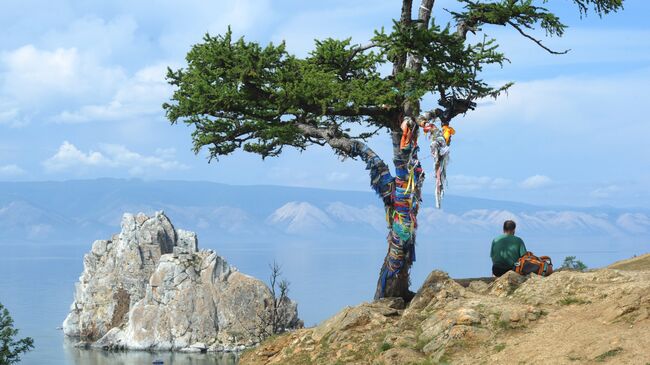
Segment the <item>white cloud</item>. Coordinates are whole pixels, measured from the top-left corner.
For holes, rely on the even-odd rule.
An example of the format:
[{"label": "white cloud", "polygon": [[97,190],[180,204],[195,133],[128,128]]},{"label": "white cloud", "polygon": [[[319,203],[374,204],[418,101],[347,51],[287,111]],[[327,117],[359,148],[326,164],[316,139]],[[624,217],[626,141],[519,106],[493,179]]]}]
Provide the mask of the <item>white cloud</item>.
[{"label": "white cloud", "polygon": [[544,175],[535,175],[529,177],[522,182],[521,186],[526,189],[536,189],[548,186],[552,183],[552,179]]},{"label": "white cloud", "polygon": [[[132,15],[120,15],[108,20],[92,15],[81,15],[62,27],[51,27],[38,37],[31,37],[28,42],[17,48],[0,50],[0,101],[6,100],[10,108],[2,108],[6,115],[0,115],[0,122],[12,126],[21,126],[32,120],[83,121],[93,119],[119,119],[125,115],[140,115],[153,109],[152,104],[160,113],[161,92],[157,90],[147,67],[128,78],[126,69],[132,64],[152,64],[151,58],[144,55],[152,50],[147,47],[148,37],[138,37],[136,32],[138,25]],[[158,71],[155,76],[161,84],[165,82]]]},{"label": "white cloud", "polygon": [[[103,3],[76,3],[66,0],[54,6],[48,3],[26,5],[20,2],[5,6],[0,17],[11,31],[0,35],[0,125],[3,142],[24,146],[49,138],[59,142],[75,134],[86,143],[80,152],[87,155],[91,147],[109,161],[113,158],[97,144],[101,140],[116,141],[127,146],[136,146],[135,138],[145,139],[139,146],[152,146],[152,140],[187,151],[187,139],[174,138],[163,128],[150,128],[163,119],[160,105],[170,94],[159,65],[178,63],[194,43],[200,42],[203,33],[222,34],[229,23],[236,34],[262,43],[287,39],[290,50],[302,54],[313,48],[313,38],[352,36],[355,42],[366,42],[373,29],[391,25],[390,19],[399,14],[399,6],[386,2],[332,0],[323,5],[310,2],[286,3],[263,0],[220,1],[188,0],[181,8],[172,0],[158,0],[155,7],[139,2],[120,0]],[[639,182],[639,176],[646,173],[635,167],[650,164],[650,145],[643,143],[650,130],[638,108],[625,106],[650,104],[646,86],[650,80],[650,69],[616,74],[611,73],[647,66],[650,57],[647,26],[632,19],[626,29],[609,27],[602,23],[572,24],[565,37],[547,40],[554,49],[573,48],[567,56],[550,56],[510,28],[489,27],[485,30],[498,37],[512,63],[501,70],[486,69],[486,79],[504,78],[518,81],[508,96],[489,104],[484,104],[457,124],[458,133],[449,172],[479,175],[450,181],[450,191],[496,197],[501,189],[521,194],[508,199],[531,200],[534,194],[544,195],[545,190],[522,190],[522,178],[544,171],[567,182],[586,181],[581,185],[554,184],[558,200],[593,199],[611,194],[613,205],[625,198],[639,202],[631,195],[638,192],[648,201],[647,189],[628,190],[625,181]],[[340,166],[313,153],[294,162],[292,156],[258,165],[236,156],[227,171],[241,170],[241,166],[260,166],[268,173],[275,166],[288,166],[287,172],[272,180],[278,184],[368,190],[367,174],[353,162]],[[508,160],[521,174],[511,180],[480,176],[481,174],[505,175],[481,167],[498,165]],[[49,125],[42,132],[30,131],[38,121],[65,122],[126,121],[102,125]],[[614,179],[606,183],[621,186],[621,192],[598,190],[603,172]],[[14,139],[6,128],[30,124],[29,133]],[[445,9],[459,5],[455,0],[437,0],[438,22]],[[174,153],[153,152],[155,145],[143,155],[173,162]],[[377,150],[389,161],[390,143],[382,139]],[[247,176],[241,183],[256,183],[255,177]],[[323,149],[322,156],[329,156],[331,151]]]},{"label": "white cloud", "polygon": [[62,29],[56,28],[49,29],[42,37],[42,43],[51,48],[68,48],[73,47],[80,50],[87,54],[92,54],[94,59],[103,59],[108,58],[116,53],[121,56],[126,51],[137,54],[137,47],[142,45],[136,43],[136,33],[138,25],[135,19],[130,15],[123,14],[111,19],[106,19],[92,15],[84,15],[68,23],[66,27]]},{"label": "white cloud", "polygon": [[54,118],[55,121],[69,123],[112,120],[117,121],[162,114],[162,104],[171,94],[171,87],[165,80],[166,66],[161,64],[144,68],[135,73],[133,77],[123,83],[109,102],[105,104],[85,105],[75,111],[64,111]]},{"label": "white cloud", "polygon": [[[128,167],[130,175],[147,175],[149,169],[162,169],[167,171],[182,170],[187,169],[188,167],[176,161],[164,158],[160,156],[145,156],[135,152],[128,150],[125,146],[112,144],[106,144],[102,146],[102,150],[109,156],[110,160],[115,166],[124,167]],[[170,157],[168,152],[166,157]]]},{"label": "white cloud", "polygon": [[123,81],[124,77],[123,71],[119,67],[111,68],[101,67],[92,57],[82,54],[75,48],[58,48],[50,51],[39,49],[30,44],[9,52],[3,53],[0,57],[0,69],[5,69],[3,81],[0,85],[0,92],[13,101],[19,103],[24,107],[28,105],[37,106],[53,100],[57,101],[65,97],[71,97],[82,100],[104,94],[108,89],[112,89]]},{"label": "white cloud", "polygon": [[187,169],[188,167],[170,158],[172,150],[164,150],[164,155],[147,156],[131,151],[124,146],[113,144],[105,144],[100,147],[101,151],[92,151],[84,152],[80,150],[75,146],[67,141],[64,141],[60,147],[56,154],[44,161],[43,164],[47,172],[59,172],[72,170],[78,173],[79,169],[92,168],[126,168],[130,175],[137,176],[149,175],[160,169],[167,171],[182,170]]},{"label": "white cloud", "polygon": [[[509,92],[496,100],[486,99],[475,112],[468,114],[467,119],[471,118],[472,124],[465,130],[483,133],[486,128],[494,128],[498,125],[505,129],[509,123],[531,130],[542,128],[553,133],[556,138],[572,139],[577,138],[583,139],[597,135],[603,140],[604,148],[624,142],[624,138],[613,139],[612,136],[629,136],[629,129],[645,123],[644,117],[633,109],[627,110],[613,106],[624,105],[632,97],[638,105],[650,102],[650,96],[645,91],[650,75],[650,67],[625,73],[600,76],[560,76],[555,78],[516,82]],[[613,128],[613,121],[623,119],[626,123],[618,123],[612,133],[606,135],[598,128]],[[491,84],[499,85],[505,83],[501,80],[490,80]],[[553,141],[544,141],[548,144]]]},{"label": "white cloud", "polygon": [[[547,202],[575,202],[580,200],[580,204],[592,204],[593,198],[606,198],[618,192],[605,187],[609,184],[623,186],[626,181],[638,185],[643,174],[637,166],[648,166],[650,162],[650,145],[646,140],[650,132],[650,127],[644,115],[634,108],[621,108],[632,100],[636,106],[650,104],[650,94],[645,91],[650,80],[650,67],[617,74],[578,74],[568,77],[558,77],[550,79],[518,82],[508,94],[491,103],[479,106],[476,111],[457,121],[456,148],[454,157],[469,159],[468,150],[482,164],[492,166],[506,160],[527,176],[542,171],[560,175],[566,184],[553,184],[556,194],[543,199]],[[622,199],[627,199],[626,206],[648,199],[647,191],[624,189],[619,192],[611,203],[615,205],[622,205]],[[603,176],[609,176],[611,181],[595,191],[594,183],[603,182]],[[521,196],[516,198],[530,201],[530,195]],[[631,198],[637,192],[642,195],[641,199]],[[479,156],[480,151],[490,151]]]},{"label": "white cloud", "polygon": [[85,153],[76,148],[75,146],[67,141],[64,141],[62,145],[59,148],[55,155],[44,161],[43,164],[47,171],[52,172],[66,170],[71,168],[89,166],[111,166],[113,162],[108,159],[100,152],[92,151]]},{"label": "white cloud", "polygon": [[463,175],[451,175],[449,178],[449,186],[455,189],[468,191],[488,189],[503,189],[511,185],[513,181],[502,178],[495,178],[484,176],[480,177]]},{"label": "white cloud", "polygon": [[18,176],[23,175],[27,172],[15,164],[10,164],[8,165],[0,166],[0,177],[14,177]]},{"label": "white cloud", "polygon": [[[512,28],[501,28],[490,27],[485,30],[499,40],[500,48],[512,62],[512,67],[533,68],[552,65],[556,67],[562,65],[626,62],[646,62],[650,60],[650,43],[646,42],[650,35],[650,31],[643,29],[623,29],[584,27],[571,27],[562,38],[546,38],[543,43],[556,50],[572,49],[567,55],[558,56],[547,53],[532,42],[522,37]],[[603,48],[607,48],[608,52],[603,52]]]},{"label": "white cloud", "polygon": [[160,157],[166,159],[171,159],[175,158],[176,150],[175,148],[158,148],[155,150],[155,154]]},{"label": "white cloud", "polygon": [[30,121],[30,118],[21,114],[20,109],[16,107],[11,103],[5,102],[0,101],[0,125],[5,125],[13,128],[22,127],[28,125]]}]

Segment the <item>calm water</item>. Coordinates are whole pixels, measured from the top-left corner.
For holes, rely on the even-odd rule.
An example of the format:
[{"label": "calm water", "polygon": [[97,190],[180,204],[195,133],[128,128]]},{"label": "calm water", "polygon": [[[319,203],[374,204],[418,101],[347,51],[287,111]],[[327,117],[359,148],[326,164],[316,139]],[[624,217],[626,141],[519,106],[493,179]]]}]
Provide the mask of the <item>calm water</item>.
[{"label": "calm water", "polygon": [[[235,364],[237,359],[233,356],[135,352],[110,353],[77,349],[65,341],[59,328],[68,312],[72,299],[74,285],[82,270],[82,255],[90,249],[90,243],[60,244],[19,244],[0,241],[0,301],[9,309],[22,336],[31,336],[35,341],[36,349],[23,357],[23,364],[151,364],[153,360],[162,359],[167,364]],[[201,247],[214,249],[243,272],[265,280],[269,274],[268,266],[274,259],[282,265],[284,275],[290,282],[290,296],[299,303],[299,313],[308,326],[314,325],[348,305],[354,305],[372,298],[377,275],[385,250],[383,243],[359,242],[340,243],[335,247],[327,247],[322,244],[299,241],[279,244],[251,244],[241,245],[225,242],[216,247]],[[436,242],[420,242],[412,278],[415,290],[434,267],[447,271],[454,277],[488,276],[490,272],[489,245],[483,239]],[[537,253],[551,255],[558,266],[566,255],[574,255],[591,267],[599,267],[614,261],[650,251],[650,242],[639,239],[618,241],[605,238],[556,239],[544,249],[528,243],[528,248]],[[532,238],[526,242],[544,242],[543,238]]]}]

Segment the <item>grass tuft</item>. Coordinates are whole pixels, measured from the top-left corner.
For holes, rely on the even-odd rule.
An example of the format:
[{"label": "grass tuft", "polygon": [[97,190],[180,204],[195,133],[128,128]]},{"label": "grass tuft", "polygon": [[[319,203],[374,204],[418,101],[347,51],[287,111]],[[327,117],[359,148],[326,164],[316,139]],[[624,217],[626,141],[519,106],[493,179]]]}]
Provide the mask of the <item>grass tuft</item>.
[{"label": "grass tuft", "polygon": [[380,352],[383,352],[388,350],[392,348],[392,345],[388,343],[384,342],[383,342],[380,347]]},{"label": "grass tuft", "polygon": [[588,301],[572,296],[567,296],[562,299],[558,301],[558,304],[566,306],[574,304],[578,304],[578,305],[591,303],[592,302]]},{"label": "grass tuft", "polygon": [[510,322],[505,320],[499,320],[496,322],[496,326],[501,329],[504,330],[508,330],[512,327],[510,327]]},{"label": "grass tuft", "polygon": [[608,358],[613,357],[617,355],[624,350],[622,349],[624,348],[618,347],[615,348],[607,351],[597,356],[595,359],[596,362],[603,362],[607,360]]}]

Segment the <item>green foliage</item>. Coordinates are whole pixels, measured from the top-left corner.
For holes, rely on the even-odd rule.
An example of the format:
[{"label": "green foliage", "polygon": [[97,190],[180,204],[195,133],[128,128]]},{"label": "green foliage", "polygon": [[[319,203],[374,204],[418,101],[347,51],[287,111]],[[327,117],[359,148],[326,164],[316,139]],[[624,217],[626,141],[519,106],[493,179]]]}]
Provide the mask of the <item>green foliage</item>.
[{"label": "green foliage", "polygon": [[398,91],[399,99],[417,102],[427,94],[436,91],[441,93],[441,97],[446,98],[452,95],[476,97],[496,96],[510,86],[510,84],[494,89],[477,77],[484,65],[495,64],[502,65],[506,60],[504,55],[497,51],[496,41],[492,39],[485,39],[480,43],[466,45],[465,40],[452,31],[449,23],[443,28],[433,22],[430,28],[420,28],[415,24],[405,25],[395,22],[391,34],[386,34],[383,29],[375,34],[373,41],[378,45],[387,59],[395,60],[404,54],[409,54],[422,60],[422,69],[402,69],[394,75],[394,88]]},{"label": "green foliage", "polygon": [[[439,98],[439,107],[434,113],[446,122],[474,108],[473,100],[498,96],[513,84],[490,85],[480,77],[484,67],[492,65],[502,66],[509,60],[499,51],[497,41],[484,34],[480,42],[466,40],[467,32],[480,32],[489,25],[509,26],[549,51],[541,42],[527,34],[526,30],[543,29],[548,36],[562,36],[567,28],[556,15],[545,7],[547,0],[458,0],[464,6],[462,11],[452,13],[455,24],[439,24],[434,20],[405,18],[395,21],[391,31],[378,30],[368,46],[352,45],[350,39],[340,40],[331,39],[317,40],[314,48],[307,57],[301,58],[288,53],[284,43],[263,45],[235,38],[230,30],[219,36],[204,35],[203,41],[193,46],[186,57],[187,67],[176,70],[168,69],[167,80],[175,89],[170,101],[163,106],[171,123],[183,122],[191,127],[195,153],[207,147],[210,159],[229,154],[238,149],[258,154],[263,158],[279,155],[286,146],[302,150],[313,144],[324,145],[334,140],[364,140],[384,130],[399,131],[400,116],[419,114],[419,101],[430,93]],[[622,9],[622,0],[573,0],[582,16],[593,10],[598,16]],[[355,151],[339,147],[334,150],[345,157],[355,157]],[[388,64],[394,65],[391,74],[379,72]],[[350,135],[353,124],[361,127],[358,135]],[[323,133],[306,132],[306,125]],[[405,5],[409,10],[412,2],[406,1]]]},{"label": "green foliage", "polygon": [[579,7],[581,15],[586,15],[590,8],[591,8],[600,16],[623,9],[623,0],[572,0]]},{"label": "green foliage", "polygon": [[262,47],[256,43],[247,42],[242,38],[234,40],[229,29],[225,35],[213,37],[206,34],[204,42],[194,46],[187,56],[188,68],[175,71],[168,70],[167,80],[177,88],[170,103],[163,104],[168,118],[173,124],[180,120],[195,127],[193,135],[195,151],[208,144],[211,157],[229,154],[238,148],[266,157],[279,155],[285,145],[303,149],[312,142],[302,134],[296,126],[296,121],[310,122],[328,127],[336,126],[338,121],[359,122],[363,120],[381,127],[387,122],[383,115],[364,115],[363,107],[395,103],[391,83],[380,76],[377,67],[382,62],[381,57],[372,53],[354,53],[349,40],[339,41],[331,39],[317,42],[315,50],[306,59],[299,59],[287,53],[284,44]]},{"label": "green foliage", "polygon": [[567,256],[560,267],[561,269],[565,269],[583,271],[587,269],[587,267],[582,261],[578,260],[576,260],[576,256]]},{"label": "green foliage", "polygon": [[33,349],[33,339],[29,337],[21,339],[15,339],[19,331],[13,327],[14,323],[7,309],[0,303],[0,365],[8,365],[18,363],[20,360],[20,355]]},{"label": "green foliage", "polygon": [[[464,23],[471,29],[478,29],[485,24],[502,25],[513,25],[528,29],[534,29],[537,25],[549,35],[562,36],[567,27],[559,18],[545,7],[536,5],[540,1],[528,0],[504,0],[492,2],[485,2],[473,0],[459,0],[464,6],[464,12],[451,12],[455,20],[460,23]],[[623,0],[572,0],[579,8],[581,16],[586,16],[591,8],[600,16],[623,9]],[[541,4],[547,4],[549,0],[544,0]]]},{"label": "green foliage", "polygon": [[465,11],[461,13],[453,12],[452,14],[457,22],[464,22],[471,28],[475,29],[480,27],[485,24],[504,25],[511,24],[515,24],[532,30],[538,23],[540,27],[545,30],[547,35],[553,35],[562,36],[566,27],[557,16],[544,7],[539,6],[535,6],[533,0],[503,0],[499,2],[493,2],[485,3],[469,0],[460,0],[464,5]]},{"label": "green foliage", "polygon": [[505,349],[506,345],[507,344],[501,343],[498,344],[494,346],[494,351],[498,353]]},{"label": "green foliage", "polygon": [[392,348],[393,346],[391,344],[384,342],[383,342],[380,347],[380,352],[383,352],[388,350]]}]

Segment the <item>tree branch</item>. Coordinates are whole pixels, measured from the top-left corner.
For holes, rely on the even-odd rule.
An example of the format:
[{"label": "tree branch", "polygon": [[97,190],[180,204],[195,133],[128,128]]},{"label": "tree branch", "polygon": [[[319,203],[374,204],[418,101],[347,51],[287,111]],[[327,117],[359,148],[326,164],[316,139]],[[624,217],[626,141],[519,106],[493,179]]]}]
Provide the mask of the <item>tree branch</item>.
[{"label": "tree branch", "polygon": [[371,137],[376,135],[384,128],[386,127],[382,126],[377,128],[373,131],[371,132],[360,133],[358,136],[350,137],[352,139],[365,141]]},{"label": "tree branch", "polygon": [[295,125],[302,133],[307,138],[324,142],[326,143],[341,155],[352,158],[360,157],[365,160],[369,154],[376,156],[376,154],[363,143],[341,134],[334,128],[327,129],[325,128],[320,128],[310,124],[300,122]]},{"label": "tree branch", "polygon": [[358,116],[379,117],[386,116],[390,110],[384,108],[372,106],[366,106],[364,107],[360,107],[338,108],[328,107],[326,110],[325,115],[332,116],[340,116],[347,117]]},{"label": "tree branch", "polygon": [[[470,31],[474,32],[476,25],[477,24],[471,24],[467,21],[463,20],[464,21],[459,21],[457,25],[456,35],[463,40],[465,40],[468,32]],[[444,9],[448,12],[453,15],[453,13],[446,9]]]},{"label": "tree branch", "polygon": [[411,21],[412,5],[413,0],[403,0],[402,8],[401,11],[400,22],[404,24]]},{"label": "tree branch", "polygon": [[509,24],[519,32],[520,34],[536,43],[537,44],[542,48],[552,54],[554,54],[559,55],[568,53],[571,50],[569,49],[562,51],[556,51],[552,50],[544,45],[541,41],[531,36],[523,31],[520,26],[511,21],[508,21],[508,25]]},{"label": "tree branch", "polygon": [[435,2],[435,0],[422,0],[421,4],[419,8],[418,18],[419,22],[418,26],[421,27],[427,27],[431,16],[433,6]]},{"label": "tree branch", "polygon": [[[468,94],[466,100],[471,102],[472,98],[472,92],[474,87],[476,83],[476,79],[478,70],[480,63],[480,59],[481,58],[477,57],[475,62],[474,65],[473,77],[472,82],[469,88]],[[485,33],[483,36],[483,40],[481,44],[481,49],[479,54],[483,54],[485,47],[487,36]]]},{"label": "tree branch", "polygon": [[[405,27],[409,26],[412,21],[411,16],[412,8],[412,4],[413,0],[403,0],[400,20],[399,22],[401,26]],[[402,71],[406,63],[407,54],[400,54],[396,59],[392,60],[393,64],[393,68],[392,75],[395,76]]]},{"label": "tree branch", "polygon": [[[419,8],[418,21],[417,28],[422,29],[427,28],[430,20],[432,10],[435,0],[422,0],[421,4]],[[409,61],[407,67],[419,73],[421,69],[422,65],[422,61],[420,56],[409,55]]]},{"label": "tree branch", "polygon": [[363,45],[356,45],[358,46],[351,48],[352,52],[348,60],[348,64],[357,54],[373,48],[379,46],[379,45],[373,42]]},{"label": "tree branch", "polygon": [[384,199],[384,204],[388,205],[392,203],[390,196],[394,179],[391,175],[387,165],[375,152],[362,142],[349,138],[349,137],[331,129],[320,128],[307,123],[297,122],[296,126],[307,139],[318,140],[325,142],[336,151],[339,155],[352,158],[360,157],[367,164],[366,169],[370,171],[371,185],[376,192]]},{"label": "tree branch", "polygon": [[[422,29],[427,28],[430,20],[432,8],[434,4],[435,0],[422,0],[419,10],[417,28]],[[422,60],[421,56],[410,54],[408,57],[407,68],[414,71],[416,73],[420,73],[422,68]],[[419,108],[419,104],[417,101],[416,103],[407,101],[404,106],[404,114],[413,117],[418,113]]]}]

